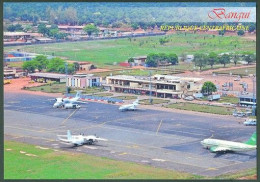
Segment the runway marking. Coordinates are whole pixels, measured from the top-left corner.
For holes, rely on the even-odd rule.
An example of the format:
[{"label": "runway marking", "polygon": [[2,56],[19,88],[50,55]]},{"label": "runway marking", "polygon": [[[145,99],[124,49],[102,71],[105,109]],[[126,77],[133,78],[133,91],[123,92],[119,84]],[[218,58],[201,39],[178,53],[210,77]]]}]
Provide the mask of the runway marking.
[{"label": "runway marking", "polygon": [[126,147],[130,148],[139,148],[139,146],[137,145],[133,145],[129,146]]},{"label": "runway marking", "polygon": [[158,132],[161,126],[162,122],[162,119],[157,129],[156,134],[157,136],[158,134]]},{"label": "runway marking", "polygon": [[85,148],[94,150],[98,148],[91,146],[82,146]]},{"label": "runway marking", "polygon": [[216,168],[207,168],[206,171],[208,170],[212,170],[210,171],[215,170],[219,170]]},{"label": "runway marking", "polygon": [[6,149],[6,151],[11,151],[13,149]]},{"label": "runway marking", "polygon": [[75,109],[61,124],[62,125],[66,124],[64,123],[67,122],[67,120],[79,109]]},{"label": "runway marking", "polygon": [[151,159],[154,161],[165,162],[167,160],[161,159]]},{"label": "runway marking", "polygon": [[37,146],[34,148],[38,148],[44,150],[48,150],[50,148],[40,147],[42,146]]},{"label": "runway marking", "polygon": [[26,153],[27,152],[21,151],[19,152],[22,154]]},{"label": "runway marking", "polygon": [[209,136],[207,135],[205,135],[191,132],[180,131],[168,129],[164,130],[167,131],[172,131],[181,133],[185,133],[193,135],[205,136]]},{"label": "runway marking", "polygon": [[24,155],[35,157],[37,157],[37,155],[31,154],[26,154]]},{"label": "runway marking", "polygon": [[117,154],[120,155],[126,155],[128,153],[125,152],[123,153]]}]

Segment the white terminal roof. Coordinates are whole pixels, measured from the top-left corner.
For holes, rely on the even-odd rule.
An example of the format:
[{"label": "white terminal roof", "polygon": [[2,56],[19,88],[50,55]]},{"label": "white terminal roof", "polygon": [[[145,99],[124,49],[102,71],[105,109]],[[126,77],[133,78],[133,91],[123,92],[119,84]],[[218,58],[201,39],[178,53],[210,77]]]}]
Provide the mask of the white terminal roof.
[{"label": "white terminal roof", "polygon": [[21,32],[4,32],[4,36],[18,36],[31,35],[29,33]]},{"label": "white terminal roof", "polygon": [[48,78],[54,78],[59,79],[64,78],[67,76],[64,74],[50,73],[33,73],[28,75],[31,76],[41,77]]},{"label": "white terminal roof", "polygon": [[[185,77],[180,77],[168,75],[155,75],[151,77],[151,81],[153,82],[162,83],[179,83],[183,81],[188,82],[198,82],[202,80],[203,80],[203,78]],[[149,82],[150,81],[150,77],[148,76],[139,76],[121,75],[117,75],[113,76],[108,76],[107,78],[122,80],[135,81],[145,82]]]}]

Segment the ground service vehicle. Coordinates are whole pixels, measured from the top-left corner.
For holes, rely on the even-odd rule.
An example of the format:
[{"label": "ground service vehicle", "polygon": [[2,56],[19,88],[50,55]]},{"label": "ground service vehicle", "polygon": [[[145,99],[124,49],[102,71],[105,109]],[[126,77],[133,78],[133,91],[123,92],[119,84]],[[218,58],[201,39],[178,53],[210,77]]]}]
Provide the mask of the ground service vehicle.
[{"label": "ground service vehicle", "polygon": [[208,99],[209,101],[218,100],[220,99],[220,95],[218,94],[216,95],[212,95],[208,96]]}]

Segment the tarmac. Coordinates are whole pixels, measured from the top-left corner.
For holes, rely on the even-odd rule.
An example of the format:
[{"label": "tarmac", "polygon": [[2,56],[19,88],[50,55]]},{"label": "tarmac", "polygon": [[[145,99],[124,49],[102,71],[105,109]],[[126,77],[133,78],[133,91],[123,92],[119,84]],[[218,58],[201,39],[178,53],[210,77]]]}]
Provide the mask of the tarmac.
[{"label": "tarmac", "polygon": [[[63,150],[86,153],[91,155],[107,157],[118,160],[129,161],[157,167],[185,172],[197,175],[212,177],[228,173],[256,167],[256,151],[252,151],[241,153],[234,153],[218,154],[212,153],[208,150],[203,148],[200,141],[206,138],[214,138],[242,142],[248,140],[256,129],[256,126],[245,126],[241,123],[243,119],[230,116],[224,116],[209,114],[190,112],[182,112],[155,110],[140,106],[140,110],[135,111],[121,112],[118,109],[119,105],[108,104],[95,102],[80,103],[81,108],[76,110],[57,109],[53,108],[54,98],[43,96],[24,94],[4,93],[4,128],[5,140],[14,140],[51,148],[58,150]],[[101,141],[96,145],[86,145],[79,147],[72,147],[66,144],[57,141],[57,134],[66,135],[66,130],[71,130],[72,134],[78,134],[83,133],[86,135],[95,134],[100,137],[108,139],[107,142]]]}]

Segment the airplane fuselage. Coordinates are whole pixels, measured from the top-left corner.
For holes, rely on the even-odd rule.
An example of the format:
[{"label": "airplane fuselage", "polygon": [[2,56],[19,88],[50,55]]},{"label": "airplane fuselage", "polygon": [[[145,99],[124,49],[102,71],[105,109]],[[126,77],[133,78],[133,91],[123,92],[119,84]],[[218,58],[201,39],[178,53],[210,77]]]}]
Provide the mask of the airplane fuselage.
[{"label": "airplane fuselage", "polygon": [[206,148],[217,147],[221,147],[230,149],[230,151],[240,152],[243,151],[247,151],[256,149],[256,145],[250,145],[243,143],[230,141],[215,139],[205,139],[200,143]]}]

